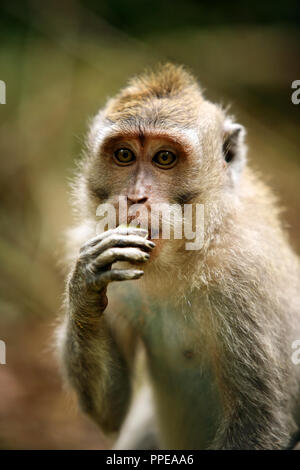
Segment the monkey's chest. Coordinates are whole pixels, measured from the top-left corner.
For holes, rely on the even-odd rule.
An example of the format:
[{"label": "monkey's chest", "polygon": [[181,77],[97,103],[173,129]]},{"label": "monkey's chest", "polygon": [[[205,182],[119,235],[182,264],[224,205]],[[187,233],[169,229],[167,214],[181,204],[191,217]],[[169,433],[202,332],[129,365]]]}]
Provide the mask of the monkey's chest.
[{"label": "monkey's chest", "polygon": [[207,354],[205,345],[200,343],[205,340],[195,330],[195,325],[182,317],[172,316],[173,321],[166,315],[158,314],[144,329],[143,334],[152,386],[154,394],[160,431],[161,431],[163,445],[167,448],[187,449],[208,448],[216,432],[220,418],[220,400],[213,371]]}]

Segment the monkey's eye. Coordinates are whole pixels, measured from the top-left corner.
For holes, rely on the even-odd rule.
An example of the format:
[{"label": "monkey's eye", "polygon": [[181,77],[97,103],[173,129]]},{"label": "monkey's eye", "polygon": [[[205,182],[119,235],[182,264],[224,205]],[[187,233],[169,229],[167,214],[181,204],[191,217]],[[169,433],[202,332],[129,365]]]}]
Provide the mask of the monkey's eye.
[{"label": "monkey's eye", "polygon": [[122,166],[126,166],[131,164],[134,160],[135,162],[135,157],[132,151],[126,148],[122,148],[117,150],[114,152],[114,158],[117,164]]},{"label": "monkey's eye", "polygon": [[152,160],[155,164],[161,168],[168,169],[174,166],[177,160],[177,157],[172,152],[168,151],[162,150],[155,155]]}]

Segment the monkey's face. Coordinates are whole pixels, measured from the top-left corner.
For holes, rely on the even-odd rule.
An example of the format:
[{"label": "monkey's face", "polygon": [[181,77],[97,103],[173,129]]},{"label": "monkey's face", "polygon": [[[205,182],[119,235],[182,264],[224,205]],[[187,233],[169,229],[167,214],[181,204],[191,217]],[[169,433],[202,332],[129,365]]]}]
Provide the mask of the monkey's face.
[{"label": "monkey's face", "polygon": [[169,133],[147,132],[140,134],[128,133],[123,132],[105,139],[101,147],[95,170],[89,177],[90,192],[96,195],[100,202],[111,203],[116,208],[117,224],[120,223],[119,216],[119,199],[121,195],[126,198],[128,213],[126,223],[133,223],[138,220],[141,225],[148,228],[149,238],[153,237],[160,240],[157,244],[161,246],[161,238],[158,228],[151,227],[151,213],[154,209],[165,205],[189,203],[199,194],[199,186],[193,183],[191,176],[194,166],[190,142]]},{"label": "monkey's face", "polygon": [[[231,135],[226,126],[225,117],[219,108],[204,101],[198,110],[197,117],[189,126],[180,126],[172,116],[162,125],[147,125],[142,117],[136,118],[133,125],[131,121],[125,120],[111,124],[101,136],[88,165],[87,180],[89,194],[94,202],[93,207],[95,211],[95,204],[108,203],[113,205],[116,210],[116,224],[125,223],[137,223],[148,228],[149,238],[154,239],[157,245],[156,254],[160,253],[162,247],[169,244],[169,240],[162,237],[161,228],[151,226],[153,208],[169,206],[175,204],[182,208],[188,204],[216,205],[223,196],[222,193],[230,181],[230,171],[224,150],[227,135]],[[120,220],[120,196],[126,199],[128,209],[127,218]],[[179,247],[181,242],[173,239],[173,246]],[[228,148],[232,151],[236,149],[227,142]],[[102,129],[106,126],[103,121]],[[182,239],[182,244],[186,241]]]}]

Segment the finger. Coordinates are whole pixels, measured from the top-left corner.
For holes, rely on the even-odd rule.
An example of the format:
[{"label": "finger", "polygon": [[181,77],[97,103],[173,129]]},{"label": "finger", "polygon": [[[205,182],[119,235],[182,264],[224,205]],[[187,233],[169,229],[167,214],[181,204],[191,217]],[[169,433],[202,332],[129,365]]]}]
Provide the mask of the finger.
[{"label": "finger", "polygon": [[88,285],[93,286],[93,288],[102,289],[109,283],[115,281],[119,281],[132,280],[139,279],[145,273],[141,270],[130,270],[114,269],[116,270],[111,270],[103,272],[98,275],[94,275],[87,280]]},{"label": "finger", "polygon": [[136,235],[121,235],[115,233],[104,239],[99,242],[93,247],[88,249],[84,254],[84,256],[89,256],[93,257],[102,253],[106,250],[115,247],[137,247],[143,250],[150,251],[155,247],[155,243],[151,241]]},{"label": "finger", "polygon": [[139,279],[144,273],[144,271],[140,270],[125,270],[115,269],[113,270],[107,271],[104,273],[102,273],[102,282],[108,283],[114,281],[121,281]]},{"label": "finger", "polygon": [[110,265],[115,262],[119,261],[136,262],[143,262],[149,259],[150,255],[141,250],[137,248],[133,248],[129,247],[130,248],[111,248],[105,251],[96,258],[91,264],[91,270],[96,269],[104,267]]},{"label": "finger", "polygon": [[97,245],[100,242],[106,238],[111,236],[112,235],[116,234],[123,235],[135,235],[141,237],[145,239],[148,235],[148,231],[144,229],[135,227],[129,227],[120,226],[114,229],[111,229],[96,236],[90,239],[80,247],[80,253],[82,253]]},{"label": "finger", "polygon": [[111,229],[100,234],[99,236],[99,240],[101,240],[115,233],[115,234],[126,235],[137,235],[145,238],[146,237],[148,236],[148,232],[146,229],[130,226],[126,226],[122,225],[115,228],[116,229]]}]

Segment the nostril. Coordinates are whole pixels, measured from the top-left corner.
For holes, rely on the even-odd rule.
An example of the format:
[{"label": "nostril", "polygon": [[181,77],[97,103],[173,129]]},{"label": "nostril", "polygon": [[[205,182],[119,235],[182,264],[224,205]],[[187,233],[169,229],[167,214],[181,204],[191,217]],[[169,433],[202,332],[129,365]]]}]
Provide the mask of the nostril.
[{"label": "nostril", "polygon": [[143,198],[138,199],[138,203],[143,204],[149,199],[147,197],[143,197]]},{"label": "nostril", "polygon": [[128,197],[128,201],[132,204],[142,204],[146,203],[146,202],[148,199],[148,197]]}]

